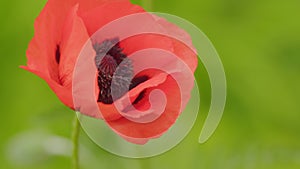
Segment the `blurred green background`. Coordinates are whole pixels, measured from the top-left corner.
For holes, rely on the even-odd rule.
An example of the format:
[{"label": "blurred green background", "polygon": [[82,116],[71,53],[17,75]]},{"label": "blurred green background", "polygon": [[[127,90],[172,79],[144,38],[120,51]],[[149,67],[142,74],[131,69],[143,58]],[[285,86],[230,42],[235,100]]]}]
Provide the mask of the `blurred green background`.
[{"label": "blurred green background", "polygon": [[[250,1],[242,0],[153,0],[153,11],[169,13],[187,19],[196,25],[208,36],[215,46],[223,62],[226,71],[228,86],[228,93],[227,104],[222,121],[214,135],[204,144],[198,144],[198,137],[209,106],[210,88],[206,71],[201,65],[196,74],[200,80],[201,98],[201,109],[196,124],[190,133],[180,144],[170,151],[157,157],[145,159],[132,159],[122,158],[111,154],[96,146],[82,131],[80,139],[83,149],[81,153],[82,158],[81,163],[83,168],[94,169],[98,168],[113,169],[180,169],[184,168],[195,169],[300,169],[300,81],[299,77],[300,69],[300,0],[254,0]],[[44,81],[35,76],[17,67],[26,63],[25,53],[28,43],[33,36],[33,22],[45,4],[46,0],[13,0],[9,1],[1,1],[1,22],[0,31],[1,43],[0,48],[2,59],[0,69],[1,76],[0,91],[1,95],[0,142],[0,169],[39,169],[70,168],[69,148],[69,142],[73,112],[64,106],[60,102]],[[140,4],[140,0],[132,2]]]}]

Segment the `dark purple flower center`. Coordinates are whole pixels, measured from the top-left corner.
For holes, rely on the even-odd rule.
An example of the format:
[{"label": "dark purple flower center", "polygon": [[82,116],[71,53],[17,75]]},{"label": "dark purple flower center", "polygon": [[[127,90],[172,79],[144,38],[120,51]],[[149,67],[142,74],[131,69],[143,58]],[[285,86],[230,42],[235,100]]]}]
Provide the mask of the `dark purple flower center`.
[{"label": "dark purple flower center", "polygon": [[61,53],[60,50],[60,46],[58,45],[57,44],[55,54],[55,58],[58,65],[60,62]]},{"label": "dark purple flower center", "polygon": [[[123,53],[123,49],[120,47],[118,38],[106,40],[101,43],[95,43],[94,48],[96,52],[95,63],[97,67],[98,71],[98,76],[97,80],[99,89],[98,102],[101,102],[105,104],[112,104],[114,100],[118,99],[130,90],[146,80],[148,80],[148,76],[142,76],[133,78],[133,66],[132,61],[128,58],[126,54]],[[133,103],[136,103],[143,98],[138,97]]]}]

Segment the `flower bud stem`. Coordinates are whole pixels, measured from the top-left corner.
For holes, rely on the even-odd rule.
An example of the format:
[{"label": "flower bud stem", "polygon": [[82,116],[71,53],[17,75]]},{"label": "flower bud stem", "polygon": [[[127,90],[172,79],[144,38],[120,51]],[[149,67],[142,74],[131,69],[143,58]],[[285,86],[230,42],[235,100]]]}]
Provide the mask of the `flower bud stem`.
[{"label": "flower bud stem", "polygon": [[73,169],[79,169],[79,158],[77,157],[79,157],[78,153],[79,147],[78,139],[79,140],[80,124],[79,120],[77,116],[77,114],[76,112],[73,124],[72,142],[73,143],[72,158],[72,163]]}]

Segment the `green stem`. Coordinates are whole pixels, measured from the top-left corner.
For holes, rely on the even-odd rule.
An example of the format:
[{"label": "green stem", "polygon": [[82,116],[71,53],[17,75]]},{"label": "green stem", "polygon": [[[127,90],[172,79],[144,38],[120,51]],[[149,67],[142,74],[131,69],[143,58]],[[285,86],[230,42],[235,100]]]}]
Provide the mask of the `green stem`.
[{"label": "green stem", "polygon": [[153,3],[152,0],[142,0],[142,5],[146,10],[151,11],[152,11],[153,7]]},{"label": "green stem", "polygon": [[76,113],[75,116],[73,124],[72,142],[73,144],[72,159],[72,163],[73,169],[79,169],[79,157],[78,159],[79,155],[78,156],[79,149],[79,145],[78,140],[79,140],[80,124],[79,120]]}]

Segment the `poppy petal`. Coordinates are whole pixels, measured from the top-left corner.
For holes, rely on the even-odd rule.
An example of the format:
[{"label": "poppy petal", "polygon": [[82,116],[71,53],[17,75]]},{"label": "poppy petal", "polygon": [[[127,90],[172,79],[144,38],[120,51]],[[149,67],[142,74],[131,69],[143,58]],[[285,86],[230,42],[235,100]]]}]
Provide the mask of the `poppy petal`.
[{"label": "poppy petal", "polygon": [[[63,30],[65,31],[64,36],[61,37],[61,42],[55,47],[56,51],[58,45],[60,49],[60,59],[59,63],[51,63],[53,62],[57,62],[55,59],[55,53],[47,54],[46,56],[42,53],[40,57],[38,57],[40,46],[37,46],[33,43],[30,44],[29,51],[34,51],[36,55],[29,55],[31,52],[28,53],[28,61],[31,62],[33,57],[39,58],[39,60],[35,59],[35,64],[28,64],[28,67],[22,67],[36,74],[45,80],[46,80],[51,89],[53,90],[63,103],[69,107],[74,109],[73,105],[72,92],[72,76],[74,65],[76,61],[76,58],[79,54],[81,49],[86,42],[90,38],[87,32],[84,24],[82,20],[77,16],[77,12],[78,6],[74,6],[67,16],[66,22]],[[35,67],[35,65],[40,66],[43,64],[36,62],[40,60],[45,62],[46,58],[49,62],[44,64],[48,64],[53,65],[48,70],[50,72],[44,72],[47,71],[47,68],[44,69]],[[57,74],[55,79],[54,77],[48,74],[51,72]],[[52,71],[56,69],[56,73]],[[50,62],[49,60],[55,60]]]},{"label": "poppy petal", "polygon": [[102,27],[108,23],[117,19],[124,16],[140,12],[144,12],[143,8],[139,6],[131,4],[130,1],[124,0],[122,1],[110,1],[100,6],[94,8],[80,15],[83,19],[87,27],[87,29],[90,35],[92,35]]},{"label": "poppy petal", "polygon": [[197,53],[196,49],[193,47],[192,40],[189,34],[185,31],[174,24],[164,19],[165,18],[156,17],[157,21],[157,23],[161,25],[167,32],[168,36],[172,37],[176,37],[176,39],[172,38],[172,42],[174,51],[175,54],[179,57],[190,67],[191,71],[193,71],[194,72],[198,64],[198,60]]},{"label": "poppy petal", "polygon": [[38,17],[35,21],[34,25],[35,29],[35,34],[28,47],[27,54],[27,67],[32,70],[38,71],[45,74],[44,76],[48,77],[59,83],[58,66],[57,60],[55,56],[59,53],[58,45],[61,41],[61,36],[63,28],[64,23],[67,15],[71,8],[72,0],[61,1],[49,0],[42,11]]},{"label": "poppy petal", "polygon": [[80,14],[90,10],[101,5],[112,2],[127,2],[130,0],[72,0],[76,3],[80,4],[79,12]]},{"label": "poppy petal", "polygon": [[68,13],[72,7],[73,1],[69,0],[63,1],[49,0],[40,14],[35,21],[34,26],[35,30],[35,34],[28,47],[27,54],[27,60],[28,58],[27,64],[31,69],[36,70],[43,72],[48,75],[53,79],[58,82],[58,69],[55,57],[57,50],[57,46],[60,42],[63,28],[66,17]]},{"label": "poppy petal", "polygon": [[[155,77],[148,79],[146,84],[145,82],[140,84],[136,87],[127,93],[129,94],[124,96],[118,100],[113,104],[107,105],[109,104],[104,104],[100,102],[98,102],[98,107],[101,113],[102,117],[105,121],[112,121],[121,118],[123,113],[126,113],[126,108],[128,108],[128,104],[132,105],[126,101],[124,101],[128,96],[130,100],[135,100],[142,91],[148,88],[156,86],[164,82],[166,78],[166,74],[162,74],[158,76],[153,76]],[[115,107],[118,106],[117,108]]]},{"label": "poppy petal", "polygon": [[180,91],[175,80],[170,76],[168,76],[165,82],[154,88],[150,88],[145,97],[145,98],[149,98],[149,94],[151,93],[151,90],[158,89],[162,90],[166,93],[167,101],[166,107],[164,111],[158,119],[149,123],[138,123],[131,121],[126,118],[120,118],[119,120],[111,121],[107,122],[110,127],[116,132],[120,135],[124,137],[128,137],[140,139],[146,139],[155,138],[167,131],[172,124],[174,124],[177,118],[180,113],[181,99]]}]

